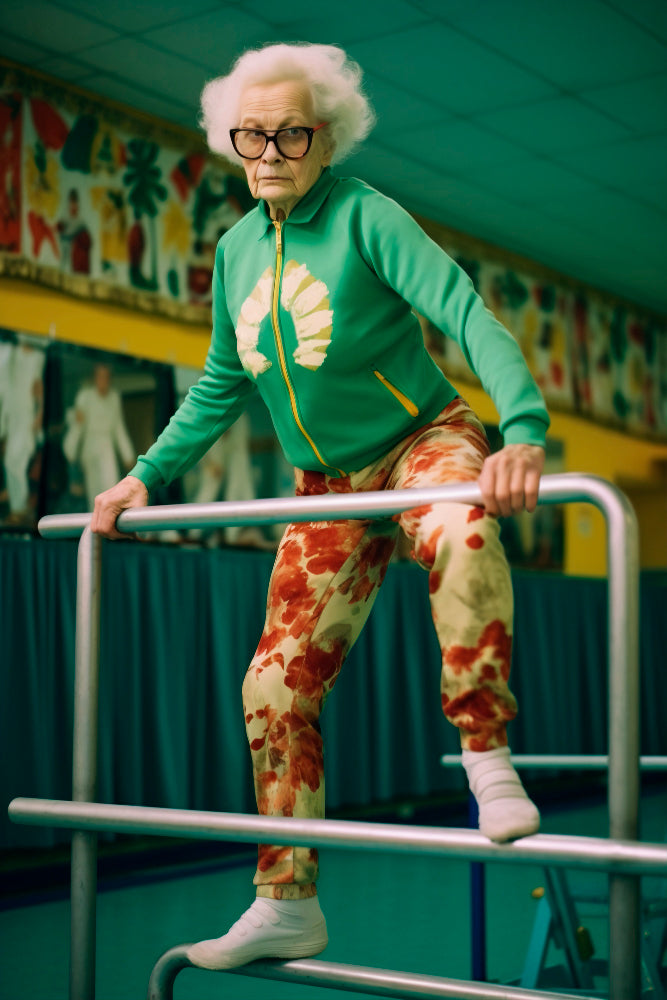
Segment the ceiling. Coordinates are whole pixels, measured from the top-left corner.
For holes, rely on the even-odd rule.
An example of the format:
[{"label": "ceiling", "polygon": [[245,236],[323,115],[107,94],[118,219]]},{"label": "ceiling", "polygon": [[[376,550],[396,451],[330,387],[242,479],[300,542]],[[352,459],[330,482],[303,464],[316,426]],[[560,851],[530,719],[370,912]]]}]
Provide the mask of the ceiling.
[{"label": "ceiling", "polygon": [[566,274],[667,315],[667,0],[339,0],[326,4],[312,0],[247,0],[237,3],[214,0],[56,0],[4,0],[0,6],[0,55],[180,125],[195,128],[199,93],[206,79],[224,73],[241,50],[268,42],[302,40],[340,44],[361,64],[379,122],[361,151],[338,169],[366,180],[399,200],[407,209],[539,261]]}]

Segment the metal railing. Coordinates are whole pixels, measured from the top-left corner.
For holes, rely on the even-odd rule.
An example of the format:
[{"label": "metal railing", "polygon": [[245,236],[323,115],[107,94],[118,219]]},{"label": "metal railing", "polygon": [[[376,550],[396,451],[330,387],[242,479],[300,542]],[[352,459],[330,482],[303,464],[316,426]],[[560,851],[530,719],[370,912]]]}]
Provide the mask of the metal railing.
[{"label": "metal railing", "polygon": [[[106,830],[179,834],[185,836],[315,845],[334,844],[368,850],[424,850],[474,859],[592,867],[610,872],[610,1000],[630,1000],[640,995],[640,874],[667,874],[667,846],[637,843],[639,792],[638,547],[636,517],[625,495],[599,477],[576,474],[543,476],[539,503],[588,502],[600,509],[607,521],[609,681],[609,839],[532,836],[508,845],[492,844],[476,831],[411,828],[320,820],[302,820],[96,804],[100,593],[102,542],[90,532],[90,515],[55,515],[41,519],[40,532],[47,537],[81,536],[78,559],[73,774],[72,802],[16,798],[9,807],[14,821],[75,828],[72,843],[72,918],[70,1000],[93,1000],[95,989],[96,832]],[[359,518],[379,519],[416,507],[441,502],[482,503],[478,485],[465,482],[444,487],[297,498],[140,508],[122,512],[116,525],[127,533],[193,528]],[[479,984],[301,960],[290,962],[258,962],[234,971],[240,974],[260,975],[387,995],[525,998],[566,996]],[[151,976],[151,1000],[168,1000],[177,970],[187,964],[184,945],[160,958]]]},{"label": "metal railing", "polygon": [[[512,754],[512,762],[515,768],[519,769],[526,768],[544,770],[557,770],[606,771],[609,766],[609,756],[588,754],[580,755],[546,754]],[[662,772],[667,770],[667,756],[647,755],[639,757],[639,765],[640,771]],[[462,756],[458,754],[442,754],[441,763],[444,767],[462,765]]]}]

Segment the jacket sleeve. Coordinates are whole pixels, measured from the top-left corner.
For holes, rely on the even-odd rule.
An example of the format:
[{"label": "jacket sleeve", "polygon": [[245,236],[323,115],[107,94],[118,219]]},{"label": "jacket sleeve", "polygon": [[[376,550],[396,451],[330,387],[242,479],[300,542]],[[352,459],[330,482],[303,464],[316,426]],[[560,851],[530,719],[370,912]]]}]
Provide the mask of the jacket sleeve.
[{"label": "jacket sleeve", "polygon": [[140,456],[130,474],[142,480],[150,491],[161,485],[166,485],[183,474],[198,462],[216,440],[233,424],[245,407],[249,396],[255,391],[254,384],[246,377],[237,352],[235,329],[227,308],[224,285],[224,246],[219,243],[213,277],[213,332],[202,378],[190,389],[185,399],[157,440],[145,455]]},{"label": "jacket sleeve", "polygon": [[380,279],[460,346],[467,362],[496,406],[505,443],[523,443],[544,445],[549,419],[542,395],[531,374],[516,340],[486,307],[466,274],[421,228],[398,204],[374,191],[364,201],[361,222],[364,246],[370,263]]}]

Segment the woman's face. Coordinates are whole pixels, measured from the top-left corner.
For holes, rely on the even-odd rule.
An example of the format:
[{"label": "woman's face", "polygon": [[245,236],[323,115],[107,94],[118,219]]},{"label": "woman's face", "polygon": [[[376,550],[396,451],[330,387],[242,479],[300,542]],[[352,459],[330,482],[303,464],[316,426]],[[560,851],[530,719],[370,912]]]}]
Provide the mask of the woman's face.
[{"label": "woman's face", "polygon": [[[242,160],[251,194],[254,198],[267,200],[272,219],[281,208],[286,218],[292,209],[318,179],[324,167],[329,164],[333,151],[323,129],[314,133],[311,146],[307,154],[301,159],[287,159],[282,156],[273,142],[269,142],[262,156],[256,160]],[[311,94],[304,81],[286,81],[252,86],[244,91],[241,101],[239,128],[259,128],[269,132],[294,125],[314,127],[322,123],[315,120]]]}]

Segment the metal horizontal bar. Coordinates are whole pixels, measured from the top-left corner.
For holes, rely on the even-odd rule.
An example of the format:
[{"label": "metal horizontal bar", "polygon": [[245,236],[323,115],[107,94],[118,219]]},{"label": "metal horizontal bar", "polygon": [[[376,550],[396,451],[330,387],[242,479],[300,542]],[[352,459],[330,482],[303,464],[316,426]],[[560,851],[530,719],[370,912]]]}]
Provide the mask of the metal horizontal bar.
[{"label": "metal horizontal bar", "polygon": [[[539,769],[606,770],[609,764],[609,755],[550,755],[512,754],[511,759],[514,766],[518,768],[529,767]],[[642,756],[639,760],[640,769],[646,771],[667,771],[667,756]],[[445,767],[461,766],[462,758],[460,754],[444,754],[441,758],[441,764]]]},{"label": "metal horizontal bar", "polygon": [[[529,990],[519,987],[464,981],[421,974],[406,973],[306,959],[289,961],[260,960],[227,972],[244,976],[348,991],[355,988],[372,995],[397,998],[401,1000],[436,997],[455,998],[462,1000],[558,1000],[581,1000],[581,993],[577,995]],[[191,966],[186,955],[188,945],[180,945],[171,949],[162,956],[154,968],[148,987],[148,1000],[171,1000],[173,981],[180,970]]]},{"label": "metal horizontal bar", "polygon": [[[387,517],[415,507],[444,502],[457,502],[482,505],[482,497],[477,483],[471,482],[415,489],[378,491],[305,497],[287,497],[199,504],[181,504],[134,508],[121,513],[117,521],[118,531],[130,533],[192,528],[208,528],[236,525],[265,525],[316,520],[373,519]],[[540,504],[579,501],[599,503],[601,498],[618,493],[615,488],[599,477],[573,473],[542,476],[539,497]],[[40,519],[38,527],[44,537],[77,537],[89,525],[91,513],[48,515]]]},{"label": "metal horizontal bar", "polygon": [[25,798],[16,798],[9,804],[9,815],[12,820],[23,824],[128,833],[181,835],[185,837],[309,846],[315,845],[376,851],[385,850],[408,853],[430,853],[480,861],[495,861],[539,865],[545,864],[617,873],[667,875],[667,845],[598,838],[536,834],[505,845],[493,843],[477,831],[453,828],[410,826],[352,821],[301,819],[72,801]]}]

